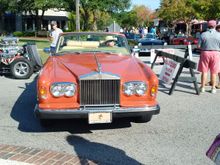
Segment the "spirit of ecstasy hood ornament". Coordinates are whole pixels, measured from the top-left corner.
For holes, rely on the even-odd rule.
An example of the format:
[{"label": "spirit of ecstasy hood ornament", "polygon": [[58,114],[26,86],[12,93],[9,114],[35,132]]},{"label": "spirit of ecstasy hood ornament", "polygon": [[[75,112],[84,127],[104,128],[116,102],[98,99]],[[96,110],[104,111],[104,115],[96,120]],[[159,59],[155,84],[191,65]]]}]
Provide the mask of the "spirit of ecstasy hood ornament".
[{"label": "spirit of ecstasy hood ornament", "polygon": [[97,59],[96,53],[94,53],[95,61],[96,59],[97,69],[98,73],[101,74],[102,72],[102,67],[98,60],[98,57]]}]

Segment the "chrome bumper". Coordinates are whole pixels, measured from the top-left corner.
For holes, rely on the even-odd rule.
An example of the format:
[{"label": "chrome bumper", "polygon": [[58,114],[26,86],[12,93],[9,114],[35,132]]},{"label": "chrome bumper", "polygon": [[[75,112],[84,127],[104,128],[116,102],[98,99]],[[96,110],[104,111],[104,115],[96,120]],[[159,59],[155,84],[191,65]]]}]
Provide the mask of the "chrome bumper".
[{"label": "chrome bumper", "polygon": [[115,117],[127,117],[140,116],[144,114],[149,114],[154,115],[159,114],[160,110],[160,106],[159,105],[148,107],[130,107],[126,108],[116,107],[89,107],[77,109],[60,109],[56,110],[48,109],[40,109],[37,104],[34,111],[37,118],[44,119],[59,119],[78,118],[87,118],[89,113],[102,112],[111,112],[114,118]]}]

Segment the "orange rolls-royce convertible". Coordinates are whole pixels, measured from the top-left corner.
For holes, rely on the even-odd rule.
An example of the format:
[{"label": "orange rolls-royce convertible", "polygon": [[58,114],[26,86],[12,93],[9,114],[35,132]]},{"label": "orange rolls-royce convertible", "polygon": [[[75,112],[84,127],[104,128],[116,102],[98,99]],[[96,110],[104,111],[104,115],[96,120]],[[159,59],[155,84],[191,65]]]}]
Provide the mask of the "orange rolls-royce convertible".
[{"label": "orange rolls-royce convertible", "polygon": [[111,123],[115,117],[134,117],[140,122],[147,122],[151,120],[152,116],[159,113],[160,109],[159,105],[156,99],[158,90],[158,79],[154,72],[145,64],[134,56],[129,47],[126,38],[123,34],[102,32],[75,32],[71,33],[65,33],[61,34],[57,43],[55,54],[51,55],[40,72],[38,77],[37,84],[38,102],[35,108],[35,113],[42,123],[50,119],[85,118],[87,118],[89,124],[102,123]]}]

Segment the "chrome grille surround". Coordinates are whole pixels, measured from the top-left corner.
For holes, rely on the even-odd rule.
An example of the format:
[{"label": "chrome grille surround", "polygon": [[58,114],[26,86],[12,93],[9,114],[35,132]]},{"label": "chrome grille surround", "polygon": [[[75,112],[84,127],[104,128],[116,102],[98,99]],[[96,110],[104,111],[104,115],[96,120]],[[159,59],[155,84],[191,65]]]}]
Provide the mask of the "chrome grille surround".
[{"label": "chrome grille surround", "polygon": [[91,106],[95,106],[93,107],[100,106],[118,106],[120,101],[120,78],[118,75],[114,75],[110,73],[100,73],[95,72],[81,76],[80,77],[80,104],[82,107]]}]

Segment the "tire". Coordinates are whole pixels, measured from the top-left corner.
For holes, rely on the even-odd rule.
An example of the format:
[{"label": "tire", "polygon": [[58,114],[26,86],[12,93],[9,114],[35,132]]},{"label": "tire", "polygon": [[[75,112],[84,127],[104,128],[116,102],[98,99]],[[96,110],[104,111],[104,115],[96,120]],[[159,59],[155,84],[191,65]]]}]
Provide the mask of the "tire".
[{"label": "tire", "polygon": [[144,123],[148,122],[152,119],[152,115],[150,115],[144,114],[144,115],[137,117],[136,118],[135,122],[138,123]]},{"label": "tire", "polygon": [[11,74],[15,79],[26,79],[30,78],[30,77],[33,73],[33,67],[31,63],[31,62],[24,58],[20,58],[16,59],[12,62],[10,66]]}]

